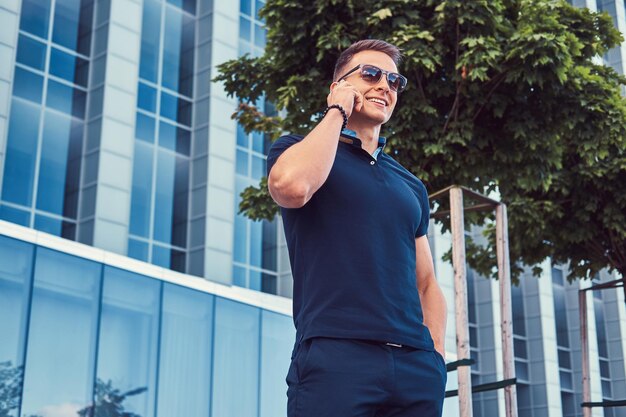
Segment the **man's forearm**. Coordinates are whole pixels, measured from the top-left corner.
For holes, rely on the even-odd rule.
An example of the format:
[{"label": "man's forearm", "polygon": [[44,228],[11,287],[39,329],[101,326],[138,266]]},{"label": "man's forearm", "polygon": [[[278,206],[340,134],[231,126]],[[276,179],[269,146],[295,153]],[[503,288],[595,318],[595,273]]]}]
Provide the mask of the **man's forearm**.
[{"label": "man's forearm", "polygon": [[420,292],[420,299],[422,307],[424,319],[424,323],[429,330],[433,339],[435,345],[435,349],[445,357],[445,336],[447,317],[447,308],[445,299],[439,285],[435,282],[427,287],[423,292]]},{"label": "man's forearm", "polygon": [[331,110],[327,115],[301,142],[294,145],[288,149],[281,155],[271,171],[269,178],[270,193],[276,202],[283,207],[294,208],[303,206],[327,179],[334,162],[343,119],[341,113],[336,110]]}]

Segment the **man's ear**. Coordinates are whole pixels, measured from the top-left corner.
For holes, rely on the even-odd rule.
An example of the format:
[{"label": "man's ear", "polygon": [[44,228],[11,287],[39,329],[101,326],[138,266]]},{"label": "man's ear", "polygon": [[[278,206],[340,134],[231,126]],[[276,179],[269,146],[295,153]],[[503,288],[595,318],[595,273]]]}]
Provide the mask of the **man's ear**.
[{"label": "man's ear", "polygon": [[329,87],[329,92],[332,92],[334,89],[338,84],[339,83],[335,81],[331,83]]}]

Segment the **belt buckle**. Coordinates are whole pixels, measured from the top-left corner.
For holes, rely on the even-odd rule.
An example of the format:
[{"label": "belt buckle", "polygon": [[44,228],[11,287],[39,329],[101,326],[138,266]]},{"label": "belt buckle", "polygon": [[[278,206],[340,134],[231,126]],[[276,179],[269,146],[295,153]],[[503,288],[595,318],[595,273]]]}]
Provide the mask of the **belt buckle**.
[{"label": "belt buckle", "polygon": [[394,343],[387,342],[386,344],[385,342],[385,345],[394,347],[401,348],[403,347],[403,345]]}]

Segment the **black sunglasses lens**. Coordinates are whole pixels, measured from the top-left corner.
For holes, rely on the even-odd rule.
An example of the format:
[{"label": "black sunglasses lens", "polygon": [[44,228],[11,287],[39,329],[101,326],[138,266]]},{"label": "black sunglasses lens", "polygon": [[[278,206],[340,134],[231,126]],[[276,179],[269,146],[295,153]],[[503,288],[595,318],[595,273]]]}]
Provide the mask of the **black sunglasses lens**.
[{"label": "black sunglasses lens", "polygon": [[378,68],[371,66],[363,66],[361,69],[361,77],[366,81],[374,83],[379,81],[382,75],[382,71]]},{"label": "black sunglasses lens", "polygon": [[389,73],[388,76],[388,81],[391,89],[395,91],[402,91],[406,86],[406,79],[401,76],[401,75],[394,73]]}]

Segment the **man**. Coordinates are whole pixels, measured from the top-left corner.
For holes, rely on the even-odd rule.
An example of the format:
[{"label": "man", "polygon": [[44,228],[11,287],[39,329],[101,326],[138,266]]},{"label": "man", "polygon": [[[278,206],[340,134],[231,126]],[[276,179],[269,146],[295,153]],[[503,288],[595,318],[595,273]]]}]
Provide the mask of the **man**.
[{"label": "man", "polygon": [[400,53],[397,47],[380,40],[364,40],[351,45],[338,59],[324,117],[306,137],[295,135],[283,136],[274,143],[268,155],[268,184],[270,193],[281,208],[294,280],[293,312],[297,335],[288,376],[288,417],[440,417],[445,388],[446,373],[443,355],[446,314],[445,300],[435,278],[432,258],[426,236],[429,218],[428,196],[423,184],[382,150],[386,140],[379,136],[381,125],[389,121],[406,80],[397,70]]}]

